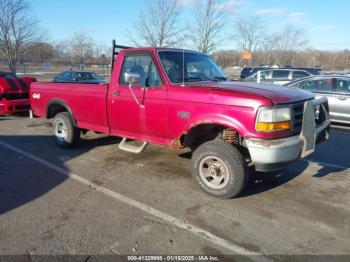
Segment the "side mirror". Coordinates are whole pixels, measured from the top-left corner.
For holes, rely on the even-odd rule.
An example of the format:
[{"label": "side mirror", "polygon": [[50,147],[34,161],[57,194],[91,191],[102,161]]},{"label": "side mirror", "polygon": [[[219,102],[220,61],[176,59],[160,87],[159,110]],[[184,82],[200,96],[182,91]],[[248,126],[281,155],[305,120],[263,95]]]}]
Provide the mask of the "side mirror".
[{"label": "side mirror", "polygon": [[140,74],[136,73],[132,73],[131,72],[127,73],[124,73],[124,78],[125,82],[131,85],[139,84],[140,82],[140,78],[141,78]]}]

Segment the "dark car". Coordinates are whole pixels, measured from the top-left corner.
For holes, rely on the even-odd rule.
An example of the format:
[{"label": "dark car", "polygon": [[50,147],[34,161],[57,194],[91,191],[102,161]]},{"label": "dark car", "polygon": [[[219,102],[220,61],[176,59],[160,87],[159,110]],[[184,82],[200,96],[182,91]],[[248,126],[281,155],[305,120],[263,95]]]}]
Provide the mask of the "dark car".
[{"label": "dark car", "polygon": [[9,76],[13,77],[15,75],[13,73],[9,72],[0,71],[0,77],[5,77]]},{"label": "dark car", "polygon": [[313,76],[300,79],[289,83],[284,86],[291,87],[296,87],[315,93],[317,97],[325,97],[328,99],[330,114],[330,118],[332,122],[334,122],[350,124],[350,76],[342,75],[322,75],[318,76]]},{"label": "dark car", "polygon": [[78,83],[91,83],[95,84],[102,83],[106,83],[104,82],[106,81],[99,77],[96,73],[88,71],[65,71],[56,76],[53,80],[53,82]]}]

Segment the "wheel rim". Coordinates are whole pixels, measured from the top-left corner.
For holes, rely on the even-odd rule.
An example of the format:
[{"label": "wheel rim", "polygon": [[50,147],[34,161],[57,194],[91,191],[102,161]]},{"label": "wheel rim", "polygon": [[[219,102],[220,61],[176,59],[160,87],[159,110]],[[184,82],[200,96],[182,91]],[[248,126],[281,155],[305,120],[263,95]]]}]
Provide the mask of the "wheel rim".
[{"label": "wheel rim", "polygon": [[209,188],[219,190],[217,189],[222,189],[226,187],[229,181],[229,171],[225,163],[219,158],[215,156],[207,156],[201,160],[199,167],[199,173],[202,180]]},{"label": "wheel rim", "polygon": [[57,139],[61,141],[65,141],[67,136],[67,128],[65,124],[62,120],[57,120],[54,127],[54,132]]}]

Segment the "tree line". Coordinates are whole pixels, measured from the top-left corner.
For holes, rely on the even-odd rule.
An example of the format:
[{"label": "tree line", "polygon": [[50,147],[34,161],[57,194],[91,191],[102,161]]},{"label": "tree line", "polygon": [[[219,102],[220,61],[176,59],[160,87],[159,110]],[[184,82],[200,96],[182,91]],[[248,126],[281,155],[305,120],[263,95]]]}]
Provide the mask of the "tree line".
[{"label": "tree line", "polygon": [[[186,9],[190,13],[191,19],[184,19],[183,1],[177,0],[146,0],[144,4],[140,9],[133,27],[126,34],[131,44],[135,46],[173,47],[192,49],[212,55],[219,64],[223,67],[255,65],[288,65],[321,67],[326,70],[342,70],[350,68],[350,50],[334,51],[321,51],[309,47],[305,31],[295,26],[287,25],[279,32],[271,33],[267,29],[263,20],[258,16],[242,17],[233,12],[235,8],[235,1],[209,0],[193,1],[193,5]],[[45,39],[46,32],[42,31],[37,20],[30,13],[30,7],[27,0],[0,0],[0,60],[5,61],[11,71],[15,73],[19,64],[24,61],[46,61],[107,64],[110,60],[111,46],[101,45],[86,32],[77,32],[68,39],[59,42],[51,43]],[[242,50],[246,50],[252,53],[252,60],[242,60]],[[226,50],[226,46],[236,46],[231,50]]]},{"label": "tree line", "polygon": [[271,50],[268,54],[260,51],[256,51],[253,56],[252,61],[246,61],[242,60],[242,53],[236,50],[225,50],[217,51],[212,54],[218,64],[220,64],[223,68],[235,66],[245,67],[246,66],[263,66],[267,65],[271,66],[275,65],[282,66],[309,67],[316,67],[320,68],[324,71],[343,71],[350,72],[350,50],[347,49],[338,51],[323,51],[312,49],[307,49],[299,51],[288,51],[287,55],[291,58],[286,63],[283,55],[278,51]]}]

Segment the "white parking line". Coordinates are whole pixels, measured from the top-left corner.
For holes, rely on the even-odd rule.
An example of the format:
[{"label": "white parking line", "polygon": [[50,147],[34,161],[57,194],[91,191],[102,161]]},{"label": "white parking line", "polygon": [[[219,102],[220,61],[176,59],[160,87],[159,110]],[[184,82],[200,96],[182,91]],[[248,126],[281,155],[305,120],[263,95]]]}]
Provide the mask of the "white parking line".
[{"label": "white parking line", "polygon": [[345,166],[333,164],[328,163],[319,161],[314,161],[302,159],[299,161],[302,161],[308,163],[314,164],[321,165],[334,168],[344,170],[349,170],[350,168]]},{"label": "white parking line", "polygon": [[77,181],[113,198],[136,208],[165,221],[172,225],[192,233],[217,245],[225,248],[235,253],[234,254],[251,256],[250,259],[258,261],[273,261],[263,256],[263,254],[249,250],[241,246],[235,244],[227,240],[217,236],[210,232],[188,223],[178,218],[172,216],[141,202],[135,200],[99,185],[76,174],[70,172],[43,159],[30,153],[18,148],[0,140],[0,145],[6,148],[24,156],[33,160],[61,174]]},{"label": "white parking line", "polygon": [[346,132],[338,131],[331,130],[331,134],[338,134],[345,135],[349,135],[350,132]]}]

